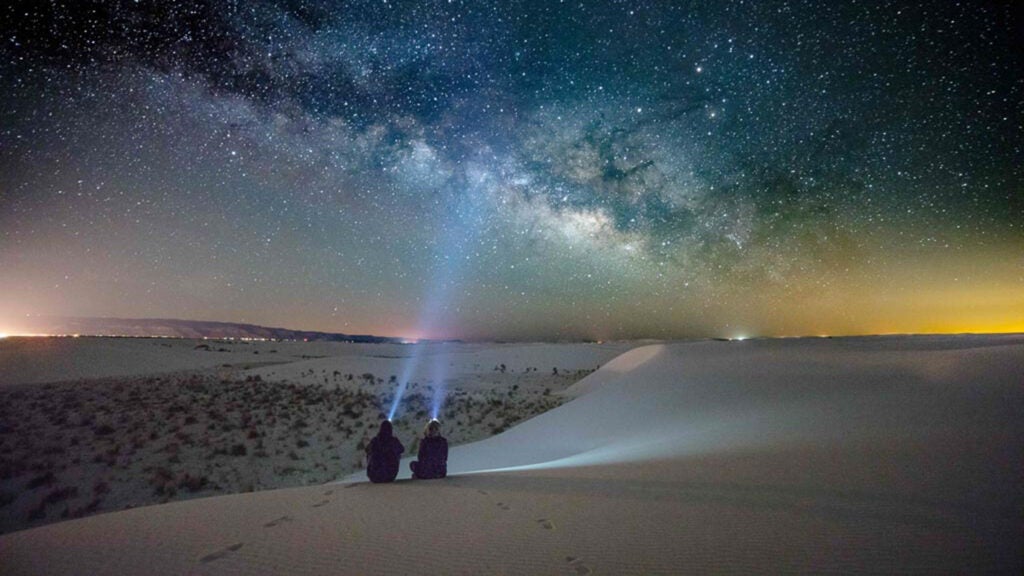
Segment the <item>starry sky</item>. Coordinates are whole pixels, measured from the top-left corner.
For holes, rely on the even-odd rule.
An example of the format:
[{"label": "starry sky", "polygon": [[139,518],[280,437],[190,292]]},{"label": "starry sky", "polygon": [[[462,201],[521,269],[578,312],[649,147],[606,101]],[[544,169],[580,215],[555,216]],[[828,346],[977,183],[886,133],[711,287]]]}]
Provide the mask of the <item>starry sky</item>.
[{"label": "starry sky", "polygon": [[414,337],[535,340],[988,331],[1024,331],[1024,52],[1013,2],[734,1],[708,2],[452,0],[432,1],[58,1],[6,3],[0,10],[0,331],[29,314],[206,319],[329,331]]}]

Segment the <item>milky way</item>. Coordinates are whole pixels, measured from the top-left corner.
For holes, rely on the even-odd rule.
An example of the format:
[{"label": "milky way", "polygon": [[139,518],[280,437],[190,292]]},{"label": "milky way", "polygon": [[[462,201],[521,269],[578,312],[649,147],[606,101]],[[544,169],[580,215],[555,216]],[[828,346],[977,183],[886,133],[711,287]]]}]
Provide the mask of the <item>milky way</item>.
[{"label": "milky way", "polygon": [[0,66],[0,319],[36,314],[195,318],[392,335],[475,338],[619,338],[949,331],[1024,330],[1024,80],[1019,22],[1008,3],[457,1],[429,2],[143,1],[133,2],[16,2],[5,6]]}]

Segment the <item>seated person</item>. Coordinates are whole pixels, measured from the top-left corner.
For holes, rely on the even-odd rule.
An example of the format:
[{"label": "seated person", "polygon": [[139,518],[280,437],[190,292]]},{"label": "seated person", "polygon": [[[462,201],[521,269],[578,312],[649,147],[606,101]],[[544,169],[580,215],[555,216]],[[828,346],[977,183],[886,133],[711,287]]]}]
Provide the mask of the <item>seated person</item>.
[{"label": "seated person", "polygon": [[447,441],[440,433],[440,422],[434,418],[427,425],[424,431],[424,436],[419,445],[418,460],[410,463],[414,479],[425,479],[444,478],[447,474],[447,467],[448,445]]},{"label": "seated person", "polygon": [[368,457],[367,468],[367,475],[371,481],[375,483],[392,482],[396,478],[399,468],[400,455],[404,452],[404,447],[398,439],[393,436],[393,427],[390,421],[385,420],[381,424],[378,434],[371,441],[366,449]]}]

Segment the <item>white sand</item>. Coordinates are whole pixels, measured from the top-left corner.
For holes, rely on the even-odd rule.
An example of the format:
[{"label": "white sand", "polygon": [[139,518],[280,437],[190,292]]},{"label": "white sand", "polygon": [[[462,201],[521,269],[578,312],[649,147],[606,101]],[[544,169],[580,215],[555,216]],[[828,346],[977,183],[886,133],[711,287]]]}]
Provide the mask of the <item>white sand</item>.
[{"label": "white sand", "polygon": [[[323,343],[204,341],[68,338],[2,341],[0,347],[24,369],[8,371],[13,383],[0,387],[0,517],[0,534],[95,514],[186,499],[321,484],[365,467],[364,449],[399,387],[393,375],[410,373],[413,378],[394,416],[395,431],[411,453],[435,399],[446,399],[441,417],[446,421],[446,434],[453,445],[480,440],[561,404],[561,392],[603,363],[638,343],[598,344],[437,345],[415,346]],[[162,351],[167,355],[156,366],[179,369],[155,374],[146,361]],[[56,356],[67,370],[31,368]],[[48,374],[65,376],[64,382],[30,383]],[[273,364],[254,368],[249,358],[274,358]],[[211,357],[232,361],[208,369]]]},{"label": "white sand", "polygon": [[438,482],[401,481],[393,485],[337,484],[180,502],[64,522],[0,537],[0,563],[9,574],[242,573],[339,574],[430,573],[470,574],[829,573],[1021,573],[1022,493],[1024,337],[991,336],[681,343],[634,349],[575,386],[575,400],[490,439],[452,449],[449,478]]}]

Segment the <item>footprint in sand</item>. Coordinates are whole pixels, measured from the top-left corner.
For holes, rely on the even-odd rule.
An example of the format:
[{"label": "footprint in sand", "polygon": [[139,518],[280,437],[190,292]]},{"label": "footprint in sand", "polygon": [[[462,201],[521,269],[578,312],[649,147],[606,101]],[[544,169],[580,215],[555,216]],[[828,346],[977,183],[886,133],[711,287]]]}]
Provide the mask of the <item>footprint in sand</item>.
[{"label": "footprint in sand", "polygon": [[263,525],[264,528],[274,527],[287,522],[291,522],[293,519],[288,516],[284,516],[277,518],[268,522]]},{"label": "footprint in sand", "polygon": [[553,522],[544,518],[542,518],[535,521],[542,527],[547,530],[553,530],[555,527]]},{"label": "footprint in sand", "polygon": [[313,504],[312,507],[316,508],[321,507],[330,503],[330,500],[324,499],[326,500]]},{"label": "footprint in sand", "polygon": [[497,505],[500,509],[508,511],[509,509],[510,511],[510,506],[507,504],[502,502],[498,502]]},{"label": "footprint in sand", "polygon": [[567,563],[573,568],[576,574],[583,576],[591,574],[592,570],[588,566],[583,563],[582,559],[570,556],[567,556],[566,559]]},{"label": "footprint in sand", "polygon": [[226,556],[232,552],[236,551],[243,547],[244,543],[236,543],[216,552],[206,555],[200,559],[200,563],[210,563]]}]

